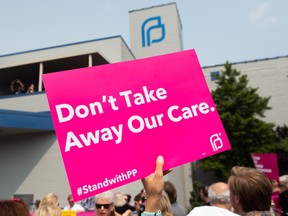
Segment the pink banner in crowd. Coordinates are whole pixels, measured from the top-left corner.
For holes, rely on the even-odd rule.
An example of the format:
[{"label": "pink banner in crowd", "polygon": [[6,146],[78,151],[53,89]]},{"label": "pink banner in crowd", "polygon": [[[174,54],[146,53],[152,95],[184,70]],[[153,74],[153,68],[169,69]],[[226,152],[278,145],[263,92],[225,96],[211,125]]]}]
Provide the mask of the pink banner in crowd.
[{"label": "pink banner in crowd", "polygon": [[77,212],[77,216],[95,216],[95,212],[93,211],[88,211],[84,212]]},{"label": "pink banner in crowd", "polygon": [[176,53],[136,60],[54,73],[44,74],[43,78],[53,121],[70,186],[75,201],[85,198],[116,187],[138,180],[151,174],[155,168],[155,162],[158,155],[162,155],[165,160],[164,168],[165,170],[230,149],[230,145],[203,75],[198,59],[194,50],[189,50]]},{"label": "pink banner in crowd", "polygon": [[279,180],[278,157],[277,159],[277,153],[253,153],[251,154],[254,164],[255,168],[267,175],[267,177],[271,180]]}]

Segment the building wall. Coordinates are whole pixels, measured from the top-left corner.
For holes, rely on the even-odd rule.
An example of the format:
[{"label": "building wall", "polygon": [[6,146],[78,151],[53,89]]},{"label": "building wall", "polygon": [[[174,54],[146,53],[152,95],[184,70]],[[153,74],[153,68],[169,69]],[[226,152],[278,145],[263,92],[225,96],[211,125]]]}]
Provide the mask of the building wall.
[{"label": "building wall", "polygon": [[0,184],[0,199],[6,199],[13,196],[15,194],[34,194],[34,200],[43,198],[43,196],[51,192],[56,193],[60,199],[60,206],[66,205],[66,198],[69,193],[69,186],[62,160],[54,132],[45,132],[41,133],[21,134],[11,136],[1,137],[0,166],[1,173]]},{"label": "building wall", "polygon": [[[135,59],[127,46],[122,46],[123,40],[121,36],[116,36],[114,37],[98,40],[86,41],[78,43],[52,47],[38,50],[20,53],[15,54],[11,55],[0,56],[0,69],[10,67],[38,62],[48,61],[51,60],[64,58],[74,56],[87,54],[92,53],[100,53],[102,57],[106,59],[109,63],[120,62],[124,60],[131,59]],[[123,49],[124,49],[126,55],[122,56]]]},{"label": "building wall", "polygon": [[161,5],[149,8],[131,11],[129,12],[130,28],[130,46],[132,51],[137,58],[141,58],[174,52],[182,50],[182,28],[180,18],[178,12],[176,3],[170,3],[172,4]]},{"label": "building wall", "polygon": [[[288,56],[284,57],[274,58],[233,64],[233,68],[237,69],[243,74],[247,74],[249,82],[248,85],[254,88],[258,88],[258,94],[263,97],[271,97],[269,104],[272,108],[272,109],[265,112],[266,117],[265,120],[272,123],[283,126],[284,124],[288,125],[288,117],[287,113],[288,101]],[[207,83],[210,89],[215,89],[216,85],[215,82],[212,82],[210,73],[214,71],[220,71],[224,70],[224,66],[222,65],[220,66],[213,66],[205,68],[203,70]]]},{"label": "building wall", "polygon": [[12,95],[4,97],[1,97],[0,102],[0,109],[7,110],[23,111],[30,112],[38,112],[49,111],[49,107],[47,99],[45,92],[41,92],[43,93],[31,94]]},{"label": "building wall", "polygon": [[136,59],[135,58],[135,57],[133,53],[132,54],[130,49],[128,49],[127,44],[123,41],[122,40],[121,47],[121,51],[122,49],[121,56],[122,61],[127,61]]}]

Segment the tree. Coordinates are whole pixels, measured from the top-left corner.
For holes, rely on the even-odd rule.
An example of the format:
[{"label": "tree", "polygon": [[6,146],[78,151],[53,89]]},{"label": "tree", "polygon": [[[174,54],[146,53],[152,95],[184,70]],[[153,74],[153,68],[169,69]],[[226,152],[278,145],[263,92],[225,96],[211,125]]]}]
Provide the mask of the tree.
[{"label": "tree", "polygon": [[201,161],[201,167],[205,170],[212,171],[219,180],[227,180],[231,168],[236,165],[241,166],[254,166],[250,154],[257,152],[259,148],[268,145],[274,145],[276,139],[276,135],[273,124],[264,122],[263,119],[265,111],[271,109],[268,105],[270,97],[260,97],[257,92],[257,88],[248,87],[248,80],[247,75],[241,75],[240,71],[232,68],[232,65],[227,62],[225,65],[225,69],[216,79],[217,88],[212,91],[212,96],[216,105],[219,114],[228,137],[231,145],[231,150],[206,158]]},{"label": "tree", "polygon": [[276,131],[278,139],[282,140],[283,139],[287,139],[288,137],[288,127],[285,125],[281,126],[277,126],[276,128]]},{"label": "tree", "polygon": [[204,186],[201,182],[195,181],[193,181],[193,190],[194,191],[190,192],[191,197],[189,198],[190,208],[188,208],[188,212],[189,212],[194,208],[199,206],[203,206],[205,204],[202,198],[201,197],[201,188],[205,187]]},{"label": "tree", "polygon": [[[269,149],[268,151],[273,151],[277,153],[278,158],[278,162],[279,170],[280,175],[287,175],[288,173],[288,128],[285,123],[283,126],[277,126],[276,129],[277,138],[279,141],[279,145],[275,146],[274,146],[269,147],[274,149]],[[267,149],[263,149],[263,151],[267,151],[268,150]],[[263,147],[266,148],[270,148],[268,147]]]}]

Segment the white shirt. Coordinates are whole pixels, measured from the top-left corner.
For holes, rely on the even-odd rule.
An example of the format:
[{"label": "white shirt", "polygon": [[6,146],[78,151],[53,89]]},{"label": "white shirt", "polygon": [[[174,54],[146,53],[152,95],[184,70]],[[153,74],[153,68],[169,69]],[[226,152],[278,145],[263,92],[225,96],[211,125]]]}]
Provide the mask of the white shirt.
[{"label": "white shirt", "polygon": [[80,205],[75,203],[73,207],[71,209],[70,205],[66,206],[65,206],[63,210],[67,210],[78,211],[85,211],[85,209]]},{"label": "white shirt", "polygon": [[197,207],[193,208],[193,210],[189,212],[190,213],[186,216],[211,216],[239,216],[239,215],[230,211],[226,209],[214,206],[200,206],[202,207]]}]

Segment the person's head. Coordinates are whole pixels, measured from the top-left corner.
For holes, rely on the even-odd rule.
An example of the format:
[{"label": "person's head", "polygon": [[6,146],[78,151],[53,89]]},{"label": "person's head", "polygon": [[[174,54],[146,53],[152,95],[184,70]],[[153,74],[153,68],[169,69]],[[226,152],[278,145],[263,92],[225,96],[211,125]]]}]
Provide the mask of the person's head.
[{"label": "person's head", "polygon": [[35,91],[35,85],[34,84],[30,84],[27,91],[31,93]]},{"label": "person's head", "polygon": [[59,206],[59,201],[58,196],[54,193],[50,193],[48,194],[41,200],[40,205],[40,206],[44,205],[53,206]]},{"label": "person's head", "polygon": [[168,196],[166,192],[163,189],[162,194],[159,205],[159,210],[161,210],[162,216],[173,216],[173,214],[171,208],[171,204]]},{"label": "person's head", "polygon": [[272,187],[275,188],[279,187],[279,181],[277,180],[271,180]]},{"label": "person's head", "polygon": [[123,206],[126,202],[126,201],[123,194],[119,192],[118,192],[114,194],[114,205],[118,207]]},{"label": "person's head", "polygon": [[164,184],[164,190],[167,194],[169,198],[171,204],[175,203],[177,200],[177,192],[175,187],[174,184],[168,181],[165,181]]},{"label": "person's head", "polygon": [[130,194],[126,194],[125,193],[124,198],[126,202],[126,203],[130,203],[131,197],[131,195]]},{"label": "person's head", "polygon": [[40,205],[41,201],[42,200],[36,200],[35,203],[35,208],[38,209]]},{"label": "person's head", "polygon": [[141,195],[142,197],[141,193],[138,193],[134,198],[134,206],[137,212],[139,212],[140,208],[140,205]]},{"label": "person's head", "polygon": [[252,211],[269,211],[271,205],[272,189],[272,185],[270,181],[266,175],[254,168],[242,167],[235,166],[231,170],[231,175],[229,178],[228,183],[230,191],[230,195],[231,203],[236,213],[241,214]]},{"label": "person's head", "polygon": [[231,209],[230,194],[228,184],[222,182],[218,182],[213,184],[208,188],[208,195],[210,203],[210,205],[219,207],[224,208],[229,210]]},{"label": "person's head", "polygon": [[146,197],[146,193],[145,189],[142,189],[140,193],[141,195],[141,197],[139,203],[140,208],[139,211],[144,211],[145,209],[146,202],[147,198]]},{"label": "person's head", "polygon": [[55,206],[43,205],[39,207],[36,211],[34,215],[35,216],[61,216],[61,209],[57,206]]},{"label": "person's head", "polygon": [[115,213],[114,198],[114,194],[110,191],[106,191],[106,192],[96,195],[94,198],[95,205],[96,209],[95,208],[96,216],[102,215],[100,216],[113,216]]},{"label": "person's head", "polygon": [[288,189],[288,175],[283,175],[279,177],[279,184],[280,192],[282,192]]},{"label": "person's head", "polygon": [[10,216],[30,216],[29,209],[28,205],[22,200],[20,199],[13,199],[9,200],[0,200],[0,209],[1,215]]},{"label": "person's head", "polygon": [[75,203],[73,198],[72,194],[70,194],[67,196],[67,200],[71,208],[73,207]]},{"label": "person's head", "polygon": [[288,187],[288,175],[283,175],[279,177],[279,183]]},{"label": "person's head", "polygon": [[141,204],[145,204],[146,200],[146,193],[145,189],[142,189],[140,193],[141,193],[140,205]]},{"label": "person's head", "polygon": [[206,203],[207,203],[209,199],[208,196],[208,187],[206,186],[202,186],[200,189],[200,196],[202,200]]}]

